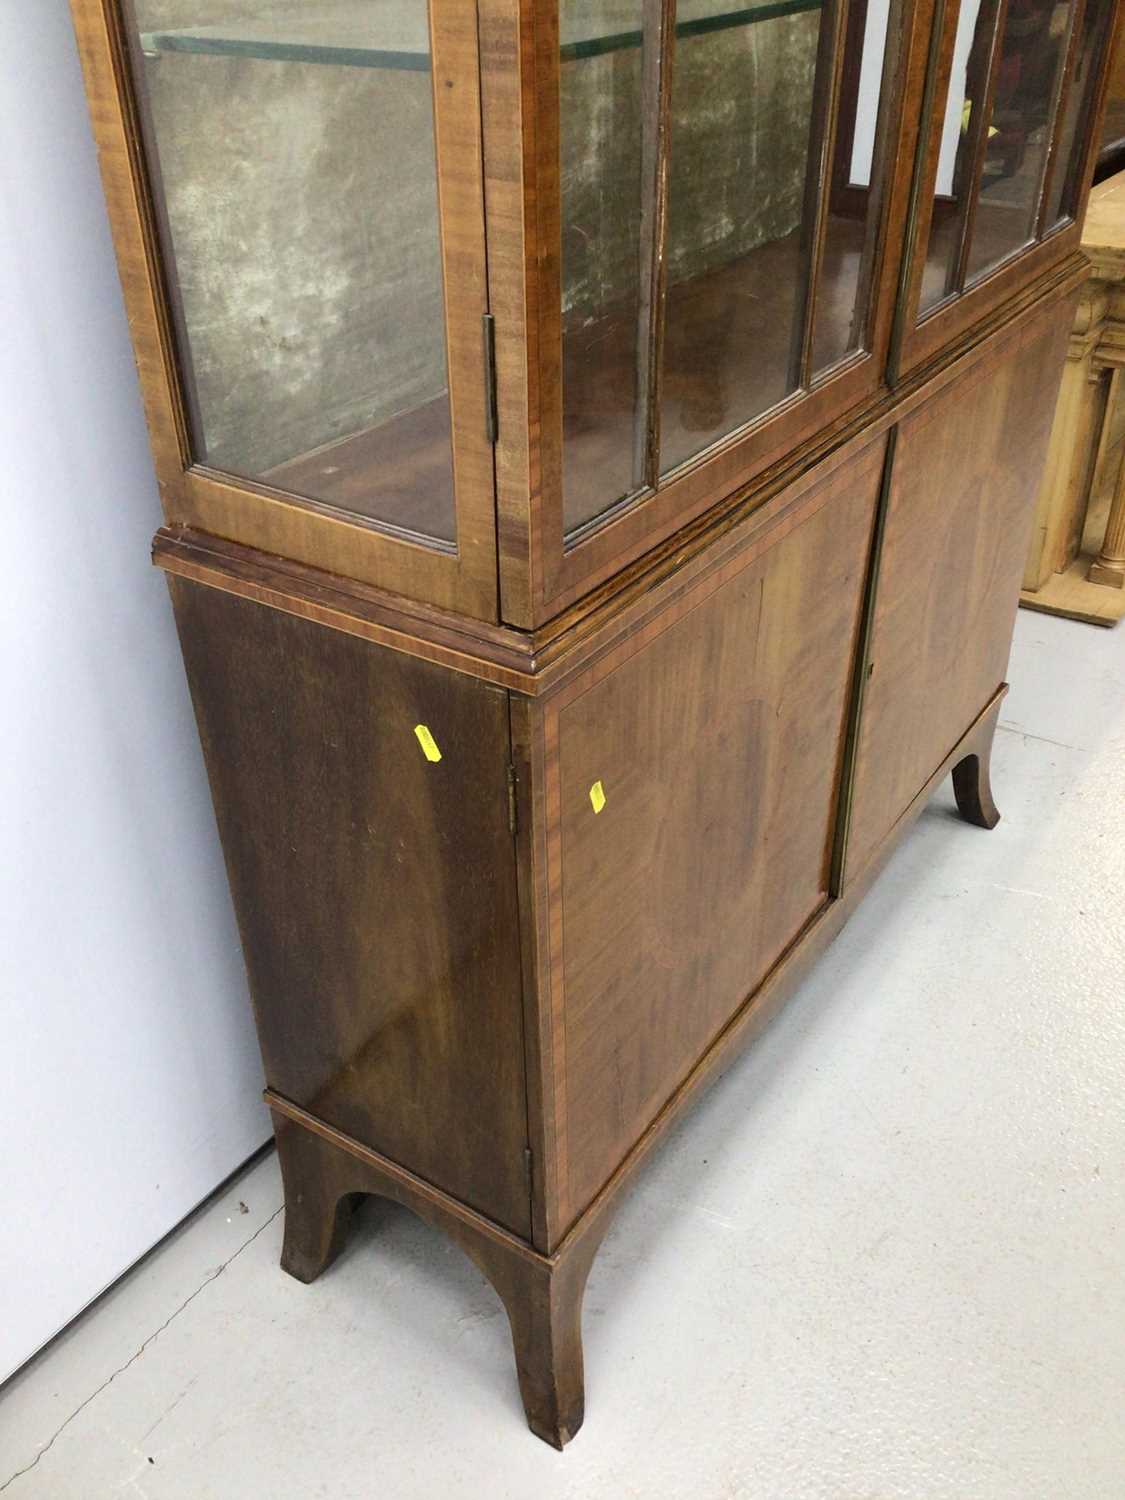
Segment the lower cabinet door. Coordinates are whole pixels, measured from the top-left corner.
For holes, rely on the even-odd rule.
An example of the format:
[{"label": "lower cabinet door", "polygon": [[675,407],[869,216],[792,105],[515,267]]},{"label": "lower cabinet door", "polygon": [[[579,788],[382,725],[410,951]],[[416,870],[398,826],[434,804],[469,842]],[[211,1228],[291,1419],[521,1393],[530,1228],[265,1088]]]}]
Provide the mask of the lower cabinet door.
[{"label": "lower cabinet door", "polygon": [[877,441],[809,493],[775,532],[696,581],[544,705],[552,1036],[551,1059],[559,1225],[564,1227],[590,1202],[711,1042],[826,900],[840,765],[883,451]]},{"label": "lower cabinet door", "polygon": [[287,1099],[522,1235],[530,1235],[526,1100],[517,893],[508,806],[509,718],[507,694],[469,677],[211,587],[172,578],[172,595],[240,927],[268,1084]]},{"label": "lower cabinet door", "polygon": [[1001,686],[1006,671],[1031,518],[1048,444],[1075,302],[1069,297],[1040,314],[905,419],[898,430],[878,578],[857,757],[846,866],[848,879],[859,873],[902,814]]}]

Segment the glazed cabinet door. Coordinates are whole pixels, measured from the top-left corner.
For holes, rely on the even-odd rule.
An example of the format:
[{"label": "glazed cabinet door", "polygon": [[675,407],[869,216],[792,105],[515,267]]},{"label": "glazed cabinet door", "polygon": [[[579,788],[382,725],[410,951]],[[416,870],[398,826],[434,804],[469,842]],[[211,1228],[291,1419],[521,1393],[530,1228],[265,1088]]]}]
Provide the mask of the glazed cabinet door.
[{"label": "glazed cabinet door", "polygon": [[243,945],[268,1085],[286,1100],[525,1237],[531,1232],[519,925],[508,787],[510,748],[507,693],[477,680],[209,586],[169,579]]},{"label": "glazed cabinet door", "polygon": [[504,0],[481,0],[488,55],[523,61],[523,107],[534,113],[535,133],[523,136],[534,209],[517,222],[517,145],[511,141],[512,100],[489,105],[509,84],[506,68],[485,69],[485,103],[493,293],[499,350],[501,583],[504,619],[523,625],[542,621],[753,476],[879,386],[890,324],[899,238],[887,225],[901,221],[913,152],[912,115],[905,105],[909,56],[924,56],[928,21],[912,0],[567,0],[529,7],[523,28],[513,36]]},{"label": "glazed cabinet door", "polygon": [[73,0],[168,520],[487,619],[496,618],[494,482],[485,358],[487,301],[476,0],[333,0]]},{"label": "glazed cabinet door", "polygon": [[995,305],[1075,250],[1096,150],[1100,95],[1109,57],[1115,12],[1114,0],[951,0],[938,7],[926,95],[928,110],[915,189],[912,249],[898,335],[897,370],[905,373],[961,334]]},{"label": "glazed cabinet door", "polygon": [[547,846],[549,1068],[547,1086],[549,1221],[554,1239],[589,1203],[710,1044],[828,897],[838,778],[883,449],[879,440],[789,508],[781,521],[662,606],[650,621],[548,700],[542,710]]},{"label": "glazed cabinet door", "polygon": [[925,784],[1000,689],[1005,676],[1030,523],[1044,463],[1075,301],[1068,296],[989,347],[975,365],[961,371],[903,422],[897,433],[868,648],[846,857],[847,878],[860,873]]}]

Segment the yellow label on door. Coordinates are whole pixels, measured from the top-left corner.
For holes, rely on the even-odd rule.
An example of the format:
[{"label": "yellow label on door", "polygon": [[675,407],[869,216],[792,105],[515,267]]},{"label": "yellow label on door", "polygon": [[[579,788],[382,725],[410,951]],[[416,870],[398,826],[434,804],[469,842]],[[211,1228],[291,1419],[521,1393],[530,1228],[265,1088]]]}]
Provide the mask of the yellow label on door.
[{"label": "yellow label on door", "polygon": [[589,794],[590,800],[595,814],[599,814],[606,805],[607,798],[601,780],[598,780],[591,786]]},{"label": "yellow label on door", "polygon": [[424,724],[417,724],[415,728],[415,734],[428,761],[436,763],[442,760],[441,752],[428,726]]}]

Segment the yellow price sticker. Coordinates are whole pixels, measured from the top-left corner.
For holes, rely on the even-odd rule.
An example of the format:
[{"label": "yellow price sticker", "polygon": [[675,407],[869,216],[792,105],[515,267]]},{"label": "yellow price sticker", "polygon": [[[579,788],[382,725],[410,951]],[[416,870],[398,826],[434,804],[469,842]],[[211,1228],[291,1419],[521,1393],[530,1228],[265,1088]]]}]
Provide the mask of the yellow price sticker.
[{"label": "yellow price sticker", "polygon": [[595,814],[600,814],[606,804],[607,799],[602,782],[599,778],[591,787],[589,794],[590,800]]},{"label": "yellow price sticker", "polygon": [[414,732],[428,761],[434,763],[440,762],[442,758],[441,752],[428,726],[424,724],[417,724]]}]

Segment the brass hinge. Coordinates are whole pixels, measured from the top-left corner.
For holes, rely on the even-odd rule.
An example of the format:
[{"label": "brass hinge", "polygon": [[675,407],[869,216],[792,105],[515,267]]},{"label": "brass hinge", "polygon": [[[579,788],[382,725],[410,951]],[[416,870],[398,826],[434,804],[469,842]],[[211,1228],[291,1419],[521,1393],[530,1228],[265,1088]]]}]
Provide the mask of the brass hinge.
[{"label": "brass hinge", "polygon": [[508,805],[508,814],[509,828],[512,835],[516,834],[518,825],[516,785],[516,771],[514,765],[509,764],[507,771]]},{"label": "brass hinge", "polygon": [[483,334],[486,422],[486,433],[489,443],[497,442],[498,431],[497,383],[495,349],[495,320],[493,315],[487,313],[483,315]]}]

